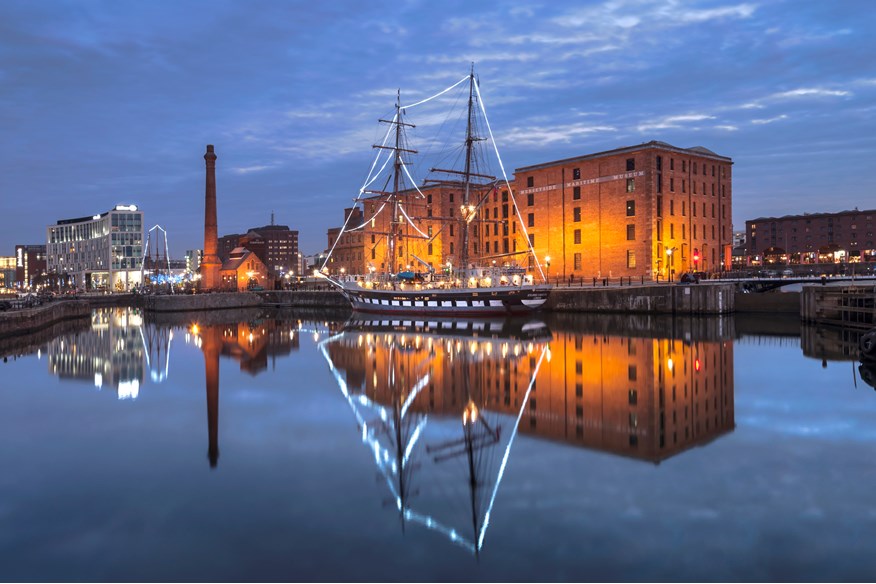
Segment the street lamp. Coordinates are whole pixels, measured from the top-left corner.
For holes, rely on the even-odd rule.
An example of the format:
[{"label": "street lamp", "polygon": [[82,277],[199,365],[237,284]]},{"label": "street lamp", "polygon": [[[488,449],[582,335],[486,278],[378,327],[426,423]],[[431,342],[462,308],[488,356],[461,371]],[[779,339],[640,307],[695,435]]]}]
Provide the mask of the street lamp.
[{"label": "street lamp", "polygon": [[669,272],[668,277],[669,281],[672,281],[674,277],[674,269],[673,267],[674,265],[672,261],[672,256],[675,249],[676,248],[672,247],[666,249],[667,259],[667,271]]},{"label": "street lamp", "polygon": [[551,260],[551,257],[548,255],[545,256],[546,269],[546,273],[548,280],[549,278],[549,272]]}]

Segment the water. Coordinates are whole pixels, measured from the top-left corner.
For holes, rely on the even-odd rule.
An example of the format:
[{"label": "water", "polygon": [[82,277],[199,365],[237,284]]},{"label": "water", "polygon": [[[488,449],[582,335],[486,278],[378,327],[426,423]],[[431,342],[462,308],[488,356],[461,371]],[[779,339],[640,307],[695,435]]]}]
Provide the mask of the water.
[{"label": "water", "polygon": [[19,581],[526,580],[673,580],[871,580],[874,574],[876,409],[875,391],[861,379],[850,349],[854,338],[776,318],[675,320],[641,317],[542,317],[544,322],[446,322],[417,327],[385,322],[347,322],[342,316],[265,312],[150,315],[116,309],[0,346],[4,358],[0,396],[0,579]]}]

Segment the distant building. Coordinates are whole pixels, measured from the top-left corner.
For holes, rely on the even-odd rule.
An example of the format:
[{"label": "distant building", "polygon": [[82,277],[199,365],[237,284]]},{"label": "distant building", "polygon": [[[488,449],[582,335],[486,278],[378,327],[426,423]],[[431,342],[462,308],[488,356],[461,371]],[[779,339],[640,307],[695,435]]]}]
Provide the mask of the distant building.
[{"label": "distant building", "polygon": [[[377,262],[377,250],[381,248],[380,260],[386,252],[386,237],[382,235],[377,243],[377,234],[371,229],[366,237],[363,230],[357,229],[363,225],[364,217],[363,211],[360,207],[346,208],[344,212],[345,229],[343,235],[340,235],[342,227],[331,227],[327,232],[329,250],[333,250],[329,258],[329,263],[326,267],[330,275],[347,274],[366,274],[366,265],[373,267]],[[320,269],[324,262],[323,258],[314,268]],[[378,204],[374,201],[365,204],[371,208]],[[376,267],[382,271],[384,263]],[[383,226],[382,230],[386,232],[389,228]]]},{"label": "distant building", "polygon": [[15,286],[16,274],[16,256],[0,256],[0,289],[10,289]]},{"label": "distant building", "polygon": [[89,290],[106,290],[117,291],[130,289],[140,284],[144,237],[143,222],[143,212],[138,210],[137,205],[118,205],[108,211],[93,216],[62,220],[47,227],[47,271],[60,276],[66,284]]},{"label": "distant building", "polygon": [[185,255],[185,271],[189,274],[198,274],[203,255],[203,251],[199,249],[194,250],[186,250]]},{"label": "distant building", "polygon": [[253,286],[259,286],[267,289],[268,277],[268,269],[255,253],[239,246],[231,252],[228,259],[223,263],[220,271],[221,285],[222,289],[243,291]]},{"label": "distant building", "polygon": [[237,247],[244,247],[257,255],[267,267],[270,274],[275,277],[287,274],[300,275],[300,269],[298,239],[298,231],[289,229],[286,225],[271,225],[251,228],[244,234],[233,234],[224,236],[219,239],[219,256],[224,262],[228,259],[232,251]]},{"label": "distant building", "polygon": [[46,251],[46,245],[41,245],[17,245],[15,248],[15,283],[18,288],[30,288],[37,284],[43,283],[47,272]]},{"label": "distant building", "polygon": [[746,221],[747,247],[748,260],[753,265],[777,263],[804,264],[815,263],[866,262],[876,261],[876,238],[874,234],[876,223],[876,209],[862,211],[856,210],[833,213],[818,213],[777,217],[763,217]]}]

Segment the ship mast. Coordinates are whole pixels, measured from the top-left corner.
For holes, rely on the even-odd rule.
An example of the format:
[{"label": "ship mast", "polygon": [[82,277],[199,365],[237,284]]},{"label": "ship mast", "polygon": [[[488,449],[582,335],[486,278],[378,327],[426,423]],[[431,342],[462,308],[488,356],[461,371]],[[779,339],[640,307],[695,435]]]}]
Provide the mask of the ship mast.
[{"label": "ship mast", "polygon": [[402,176],[402,167],[405,163],[402,157],[403,152],[414,154],[418,151],[403,148],[403,127],[415,127],[415,125],[402,122],[402,109],[400,105],[400,91],[397,91],[396,114],[393,120],[378,120],[381,122],[395,125],[394,146],[373,145],[373,148],[382,149],[389,149],[394,151],[393,170],[393,183],[392,192],[368,191],[372,193],[388,196],[392,206],[392,216],[390,220],[387,247],[386,269],[388,273],[393,273],[397,254],[396,250],[397,240],[401,230],[399,193]]},{"label": "ship mast", "polygon": [[473,146],[475,139],[472,134],[472,119],[474,112],[473,104],[474,82],[473,64],[469,77],[469,92],[466,134],[466,157],[464,171],[464,185],[462,206],[460,216],[460,223],[461,245],[459,266],[468,277],[469,243],[469,232],[468,228],[470,219],[469,214],[473,212],[470,207],[471,169]]}]

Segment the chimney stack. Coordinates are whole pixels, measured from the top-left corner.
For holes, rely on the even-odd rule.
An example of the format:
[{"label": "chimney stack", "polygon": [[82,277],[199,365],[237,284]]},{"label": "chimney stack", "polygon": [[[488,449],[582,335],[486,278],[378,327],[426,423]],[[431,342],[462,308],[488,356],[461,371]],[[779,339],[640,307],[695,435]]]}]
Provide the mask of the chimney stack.
[{"label": "chimney stack", "polygon": [[207,145],[204,157],[206,165],[205,212],[204,235],[204,253],[200,269],[201,275],[200,290],[214,290],[220,288],[220,273],[221,263],[218,256],[218,241],[216,199],[215,162],[218,157],[214,154],[214,145]]}]

